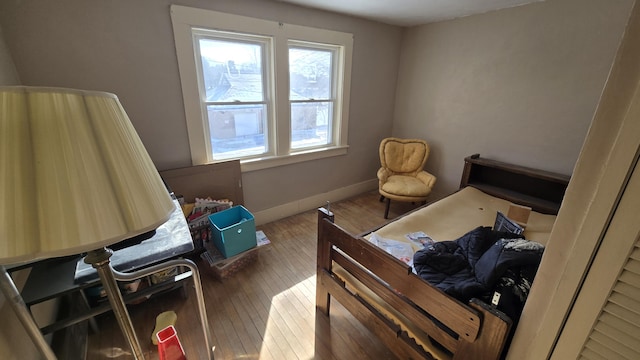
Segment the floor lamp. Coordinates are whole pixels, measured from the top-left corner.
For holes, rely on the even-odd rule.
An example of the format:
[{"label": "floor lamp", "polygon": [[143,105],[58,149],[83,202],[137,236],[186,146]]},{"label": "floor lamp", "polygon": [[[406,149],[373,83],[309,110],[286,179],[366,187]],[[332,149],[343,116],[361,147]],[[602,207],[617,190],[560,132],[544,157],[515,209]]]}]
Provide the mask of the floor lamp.
[{"label": "floor lamp", "polygon": [[113,94],[69,89],[13,86],[0,88],[0,199],[0,264],[0,288],[44,358],[56,359],[31,316],[6,270],[5,265],[88,252],[87,259],[97,270],[119,324],[135,358],[143,359],[142,351],[109,263],[110,251],[105,247],[156,228],[167,220],[174,209],[174,205],[157,171],[117,97]]}]

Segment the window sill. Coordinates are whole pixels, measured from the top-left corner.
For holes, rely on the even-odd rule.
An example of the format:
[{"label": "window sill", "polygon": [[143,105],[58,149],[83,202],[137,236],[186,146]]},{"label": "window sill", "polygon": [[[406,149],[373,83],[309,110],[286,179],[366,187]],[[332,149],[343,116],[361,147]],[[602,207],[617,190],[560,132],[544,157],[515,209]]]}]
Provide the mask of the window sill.
[{"label": "window sill", "polygon": [[342,146],[340,147],[336,147],[320,149],[316,149],[309,151],[301,152],[284,156],[278,156],[266,157],[255,159],[241,160],[241,172],[248,172],[270,168],[298,163],[302,162],[343,155],[347,154],[348,146]]}]

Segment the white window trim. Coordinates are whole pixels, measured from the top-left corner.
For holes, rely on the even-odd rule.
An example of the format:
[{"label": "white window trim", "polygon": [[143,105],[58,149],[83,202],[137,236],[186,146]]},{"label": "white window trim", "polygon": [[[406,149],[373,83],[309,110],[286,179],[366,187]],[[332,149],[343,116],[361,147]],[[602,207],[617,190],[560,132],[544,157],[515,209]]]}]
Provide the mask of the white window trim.
[{"label": "white window trim", "polygon": [[[248,171],[347,154],[348,124],[353,35],[346,33],[283,23],[261,19],[175,5],[171,5],[170,11],[174,32],[175,43],[182,88],[188,134],[193,165],[199,165],[213,162],[208,153],[208,133],[204,127],[198,82],[192,28],[207,28],[225,31],[232,31],[270,36],[274,37],[275,56],[288,54],[288,40],[295,40],[333,44],[344,47],[342,73],[338,74],[343,86],[337,90],[336,99],[340,113],[334,115],[340,119],[340,127],[334,131],[335,145],[283,154],[276,149],[276,155],[268,156],[241,161],[243,171]],[[287,121],[276,121],[276,133],[288,133],[289,120],[288,61],[271,61],[276,79],[271,85],[279,96],[275,104],[274,119],[285,117]],[[288,143],[283,145],[281,138],[276,144],[274,134],[271,139],[276,147],[289,149]]]}]

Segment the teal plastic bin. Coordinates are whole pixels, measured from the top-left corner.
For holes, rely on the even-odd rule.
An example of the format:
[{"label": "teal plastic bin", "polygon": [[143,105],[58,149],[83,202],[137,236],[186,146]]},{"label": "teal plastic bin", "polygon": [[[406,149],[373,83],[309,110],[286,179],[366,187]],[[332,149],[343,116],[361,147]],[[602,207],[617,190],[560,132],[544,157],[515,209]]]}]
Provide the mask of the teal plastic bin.
[{"label": "teal plastic bin", "polygon": [[257,245],[255,223],[254,217],[247,209],[240,205],[212,214],[208,217],[212,228],[212,239],[214,244],[224,257],[228,258],[250,249]]}]

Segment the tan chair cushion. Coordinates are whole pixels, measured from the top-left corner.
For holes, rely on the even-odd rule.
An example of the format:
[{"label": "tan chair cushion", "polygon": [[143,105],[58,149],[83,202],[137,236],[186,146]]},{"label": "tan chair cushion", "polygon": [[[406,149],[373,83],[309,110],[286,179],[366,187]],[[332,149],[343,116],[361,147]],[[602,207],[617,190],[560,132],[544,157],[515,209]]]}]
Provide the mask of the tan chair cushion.
[{"label": "tan chair cushion", "polygon": [[385,192],[401,196],[426,197],[431,192],[431,188],[414,176],[392,175],[387,180],[387,182],[382,185],[381,189]]}]

